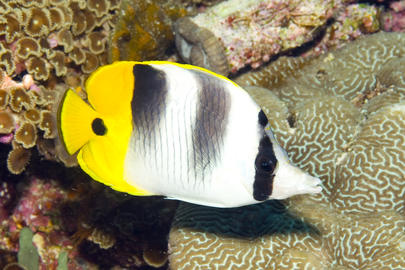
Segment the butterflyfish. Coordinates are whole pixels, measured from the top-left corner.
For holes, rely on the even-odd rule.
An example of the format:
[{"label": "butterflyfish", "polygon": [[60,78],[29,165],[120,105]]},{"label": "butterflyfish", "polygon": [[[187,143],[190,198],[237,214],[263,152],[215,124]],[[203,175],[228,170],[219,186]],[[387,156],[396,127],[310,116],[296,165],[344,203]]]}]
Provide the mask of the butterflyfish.
[{"label": "butterflyfish", "polygon": [[282,199],[298,194],[321,192],[320,180],[308,174],[291,163],[286,153],[277,142],[271,130],[266,116],[245,90],[227,78],[199,67],[162,61],[137,62],[131,61],[120,61],[99,68],[86,80],[87,103],[73,90],[67,90],[60,104],[58,115],[58,125],[61,139],[69,154],[76,154],[80,167],[94,179],[118,191],[140,196],[159,195],[201,205],[220,207],[235,207],[258,203],[270,199]]}]

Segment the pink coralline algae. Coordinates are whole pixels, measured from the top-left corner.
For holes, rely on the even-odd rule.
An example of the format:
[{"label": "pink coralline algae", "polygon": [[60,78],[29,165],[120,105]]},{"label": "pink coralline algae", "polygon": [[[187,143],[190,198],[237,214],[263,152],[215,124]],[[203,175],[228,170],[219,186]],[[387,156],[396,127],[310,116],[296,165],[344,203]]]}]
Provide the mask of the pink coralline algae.
[{"label": "pink coralline algae", "polygon": [[2,221],[0,225],[0,250],[18,251],[18,240],[20,230],[24,227],[28,227],[34,232],[33,241],[40,256],[40,270],[56,269],[59,255],[63,250],[69,253],[69,269],[83,269],[76,260],[77,252],[68,236],[63,233],[58,223],[60,213],[56,211],[61,203],[67,199],[67,193],[62,190],[55,182],[41,180],[33,177],[29,182],[16,204],[11,211],[8,206],[15,197],[14,187],[4,182],[0,185],[0,217]]},{"label": "pink coralline algae", "polygon": [[[209,8],[203,13],[198,14],[189,21],[185,19],[178,21],[177,36],[186,42],[177,42],[177,46],[183,58],[197,65],[212,61],[214,59],[201,59],[195,55],[205,54],[210,58],[226,58],[227,67],[214,71],[224,74],[228,71],[235,72],[246,65],[250,65],[254,68],[260,66],[263,61],[268,61],[270,57],[284,50],[290,49],[301,45],[305,42],[312,40],[314,30],[326,23],[327,19],[333,15],[334,10],[342,6],[342,1],[321,1],[315,0],[302,2],[294,0],[286,1],[241,1],[229,0]],[[220,42],[212,45],[218,47],[222,46],[224,57],[210,53],[205,40],[198,40],[198,37],[194,38],[192,32],[196,31],[194,26],[188,32],[182,24],[189,24],[194,23],[197,28],[207,28],[212,34],[212,38],[207,35],[207,39],[216,39]],[[202,47],[205,52],[198,52],[197,47]]]},{"label": "pink coralline algae", "polygon": [[363,35],[377,32],[380,28],[379,14],[381,13],[381,9],[374,5],[353,3],[345,6],[338,10],[333,17],[331,25],[326,28],[323,36],[316,46],[303,55],[305,56],[314,55],[319,55],[327,52],[331,49],[340,48],[348,42],[354,40]]},{"label": "pink coralline algae", "polygon": [[378,16],[378,8],[372,5],[364,4],[348,4],[352,1],[322,1],[318,0],[304,1],[291,0],[287,1],[274,0],[270,1],[258,1],[252,0],[240,2],[235,0],[228,0],[209,8],[204,12],[192,17],[181,18],[174,29],[177,35],[176,45],[183,59],[187,62],[205,67],[226,75],[230,72],[235,72],[248,65],[256,69],[273,56],[304,45],[327,33],[327,38],[323,40],[323,48],[318,48],[318,53],[330,47],[355,38],[362,34],[375,32],[379,29]]},{"label": "pink coralline algae", "polygon": [[400,0],[402,1],[397,1],[389,3],[389,8],[385,11],[383,13],[381,17],[381,21],[383,28],[385,31],[389,31],[404,32],[405,30],[405,0]]}]

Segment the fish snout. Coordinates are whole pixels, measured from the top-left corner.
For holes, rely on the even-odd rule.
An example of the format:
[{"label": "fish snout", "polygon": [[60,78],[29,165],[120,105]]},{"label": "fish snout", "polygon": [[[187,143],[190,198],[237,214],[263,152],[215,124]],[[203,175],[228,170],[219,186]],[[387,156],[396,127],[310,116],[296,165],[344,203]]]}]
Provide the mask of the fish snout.
[{"label": "fish snout", "polygon": [[280,164],[281,166],[277,171],[275,176],[273,180],[273,191],[269,199],[284,199],[295,195],[306,194],[313,194],[320,193],[322,189],[321,185],[322,183],[320,179],[312,176],[307,173],[299,168],[290,163],[288,164]]}]

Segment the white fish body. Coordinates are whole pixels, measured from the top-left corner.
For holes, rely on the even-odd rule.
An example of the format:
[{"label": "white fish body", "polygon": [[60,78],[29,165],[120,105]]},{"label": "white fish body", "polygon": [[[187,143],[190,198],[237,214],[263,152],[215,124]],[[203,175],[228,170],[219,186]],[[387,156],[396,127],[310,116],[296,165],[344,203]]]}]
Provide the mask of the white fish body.
[{"label": "white fish body", "polygon": [[[154,143],[144,146],[144,137],[134,132],[131,138],[130,145],[125,164],[126,177],[128,181],[145,189],[155,194],[164,194],[168,197],[199,204],[222,207],[234,207],[261,202],[254,198],[254,181],[256,173],[255,162],[258,152],[260,141],[266,134],[271,141],[278,163],[275,174],[272,195],[267,198],[283,199],[292,195],[304,193],[315,193],[320,191],[319,179],[310,176],[291,164],[285,152],[275,140],[268,125],[265,132],[263,127],[258,122],[258,115],[261,110],[245,91],[233,83],[227,80],[220,81],[220,87],[208,91],[224,91],[227,101],[221,105],[229,106],[228,117],[224,123],[223,134],[215,138],[211,137],[197,136],[194,132],[196,127],[202,120],[197,118],[197,104],[201,104],[201,83],[195,78],[198,71],[192,71],[168,64],[169,65],[151,65],[156,69],[162,71],[166,74],[168,90],[165,109],[158,124],[155,128],[157,132],[149,139]],[[211,140],[212,147],[207,146],[204,155],[196,155],[195,149],[199,144],[197,138]],[[205,112],[209,119],[205,118],[205,125],[215,125],[209,121],[221,121],[222,115],[217,115],[215,111]],[[218,79],[212,76],[212,80]]]}]

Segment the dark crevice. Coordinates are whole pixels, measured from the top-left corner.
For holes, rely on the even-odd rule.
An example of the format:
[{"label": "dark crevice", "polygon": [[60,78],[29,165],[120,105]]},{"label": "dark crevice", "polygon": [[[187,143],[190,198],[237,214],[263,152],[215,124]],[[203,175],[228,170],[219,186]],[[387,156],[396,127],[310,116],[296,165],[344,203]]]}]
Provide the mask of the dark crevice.
[{"label": "dark crevice", "polygon": [[296,117],[296,113],[294,112],[292,112],[292,114],[291,112],[287,118],[288,123],[290,128],[295,128],[296,126],[296,121],[297,121]]}]

